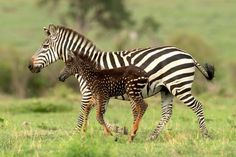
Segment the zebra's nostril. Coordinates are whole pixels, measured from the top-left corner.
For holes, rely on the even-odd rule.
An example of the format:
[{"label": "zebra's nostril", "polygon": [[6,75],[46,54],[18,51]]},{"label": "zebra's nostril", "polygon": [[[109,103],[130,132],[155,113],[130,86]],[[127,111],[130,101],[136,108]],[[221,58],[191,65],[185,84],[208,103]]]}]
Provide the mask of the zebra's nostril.
[{"label": "zebra's nostril", "polygon": [[33,63],[30,62],[28,65],[29,70],[33,70],[34,68]]},{"label": "zebra's nostril", "polygon": [[32,69],[33,67],[30,63],[28,66],[29,69]]}]

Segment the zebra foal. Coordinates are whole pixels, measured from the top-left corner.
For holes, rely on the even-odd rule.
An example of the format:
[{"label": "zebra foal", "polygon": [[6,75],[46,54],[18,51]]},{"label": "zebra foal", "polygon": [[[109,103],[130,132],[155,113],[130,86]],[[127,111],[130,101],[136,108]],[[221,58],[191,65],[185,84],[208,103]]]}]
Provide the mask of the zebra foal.
[{"label": "zebra foal", "polygon": [[96,117],[98,122],[103,126],[105,134],[112,135],[103,117],[105,113],[105,106],[111,97],[127,94],[132,104],[132,109],[134,120],[131,132],[129,136],[130,143],[134,138],[138,129],[140,121],[148,106],[144,101],[141,95],[141,91],[148,83],[148,77],[146,72],[142,69],[138,67],[132,66],[127,66],[119,68],[111,69],[106,69],[102,70],[96,67],[96,62],[90,60],[88,56],[83,54],[79,54],[75,52],[75,54],[72,50],[69,54],[68,60],[66,62],[66,66],[61,72],[59,76],[59,81],[65,81],[69,76],[77,74],[81,76],[87,83],[88,88],[91,90],[93,98],[94,98],[96,107]]}]

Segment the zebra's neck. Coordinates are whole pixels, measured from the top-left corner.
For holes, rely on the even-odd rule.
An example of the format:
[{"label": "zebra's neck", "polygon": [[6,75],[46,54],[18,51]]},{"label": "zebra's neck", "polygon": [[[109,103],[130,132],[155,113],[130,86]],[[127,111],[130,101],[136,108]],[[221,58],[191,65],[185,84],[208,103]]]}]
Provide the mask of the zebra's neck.
[{"label": "zebra's neck", "polygon": [[95,44],[94,44],[88,39],[81,34],[80,34],[77,32],[67,28],[61,27],[59,33],[59,35],[57,39],[57,50],[59,53],[61,57],[60,57],[64,62],[68,59],[68,55],[70,51],[74,51],[78,53],[84,53],[90,57],[95,58],[95,56],[102,52],[102,51],[97,48]]},{"label": "zebra's neck", "polygon": [[[128,58],[131,53],[128,53],[131,51],[120,51],[108,52],[100,50],[96,45],[84,36],[75,31],[72,30],[67,28],[61,27],[59,31],[59,35],[57,39],[57,50],[60,54],[60,58],[65,62],[68,58],[69,51],[74,51],[78,53],[83,54],[83,53],[89,56],[91,60],[96,60],[96,61],[101,68],[108,68],[119,67],[130,64],[127,58]],[[116,65],[106,61],[108,59],[109,61],[111,55],[109,54],[114,53],[115,53],[117,57],[113,59],[115,59]]]}]

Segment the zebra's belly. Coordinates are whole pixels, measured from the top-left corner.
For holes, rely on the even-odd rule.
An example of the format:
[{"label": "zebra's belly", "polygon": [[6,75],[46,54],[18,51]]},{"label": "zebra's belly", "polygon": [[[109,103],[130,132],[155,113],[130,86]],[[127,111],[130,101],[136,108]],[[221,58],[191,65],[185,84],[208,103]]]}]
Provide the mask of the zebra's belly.
[{"label": "zebra's belly", "polygon": [[[141,93],[141,94],[144,99],[152,96],[155,95],[160,92],[161,89],[163,84],[159,83],[154,85],[153,85],[149,87],[147,86],[145,86]],[[125,95],[119,96],[111,97],[115,99],[129,101],[128,95],[127,94],[123,94]]]}]

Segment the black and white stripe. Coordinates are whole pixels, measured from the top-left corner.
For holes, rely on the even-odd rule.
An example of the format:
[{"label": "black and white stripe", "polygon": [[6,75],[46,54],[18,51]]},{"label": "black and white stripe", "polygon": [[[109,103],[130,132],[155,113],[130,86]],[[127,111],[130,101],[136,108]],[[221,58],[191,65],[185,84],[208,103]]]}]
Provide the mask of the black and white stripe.
[{"label": "black and white stripe", "polygon": [[[150,137],[150,139],[156,138],[159,133],[171,116],[172,110],[172,104],[173,96],[175,96],[195,112],[199,121],[201,131],[205,134],[207,134],[207,130],[205,124],[202,107],[201,103],[192,96],[191,91],[192,83],[194,79],[195,67],[197,67],[206,78],[210,80],[214,77],[214,68],[209,65],[203,67],[189,54],[173,46],[157,47],[143,48],[125,51],[107,52],[97,49],[93,43],[80,34],[68,28],[58,26],[50,25],[48,29],[49,34],[55,34],[53,35],[49,35],[47,39],[50,46],[46,49],[42,46],[37,53],[37,54],[32,57],[33,66],[40,68],[40,69],[54,62],[59,59],[66,61],[68,57],[68,52],[72,50],[80,53],[84,52],[89,55],[92,59],[96,61],[101,68],[110,68],[132,65],[140,67],[148,73],[150,83],[142,91],[142,96],[145,98],[155,95],[157,93],[161,92],[162,98],[162,116],[160,122]],[[81,114],[79,117],[77,128],[80,129],[85,125],[88,114],[86,112],[91,105],[91,92],[86,87],[86,82],[78,75],[74,76],[78,79],[82,96]],[[119,99],[128,100],[127,94],[116,98]],[[53,32],[50,32],[50,27],[54,27],[57,33]],[[40,57],[45,56],[47,57]]]}]

